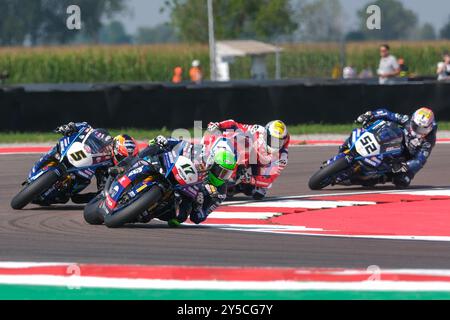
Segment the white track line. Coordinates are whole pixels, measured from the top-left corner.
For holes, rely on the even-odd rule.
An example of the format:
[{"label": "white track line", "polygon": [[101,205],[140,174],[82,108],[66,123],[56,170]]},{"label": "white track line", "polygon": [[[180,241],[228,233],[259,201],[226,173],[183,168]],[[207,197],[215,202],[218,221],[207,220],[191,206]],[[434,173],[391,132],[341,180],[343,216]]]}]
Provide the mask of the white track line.
[{"label": "white track line", "polygon": [[72,289],[79,288],[111,288],[134,289],[157,289],[170,290],[174,289],[197,290],[274,290],[278,291],[311,290],[335,290],[376,291],[407,291],[415,292],[419,291],[424,292],[428,291],[439,292],[450,292],[450,282],[443,281],[439,282],[428,281],[424,282],[416,281],[369,281],[347,282],[311,282],[289,281],[194,281],[172,280],[125,279],[94,277],[82,277],[74,276],[70,277],[56,276],[41,276],[0,276],[0,284],[19,285],[54,286],[65,286]]},{"label": "white track line", "polygon": [[263,220],[283,215],[281,214],[283,213],[269,212],[260,212],[262,213],[256,212],[220,212],[220,210],[212,213],[208,216],[208,219],[259,219]]}]

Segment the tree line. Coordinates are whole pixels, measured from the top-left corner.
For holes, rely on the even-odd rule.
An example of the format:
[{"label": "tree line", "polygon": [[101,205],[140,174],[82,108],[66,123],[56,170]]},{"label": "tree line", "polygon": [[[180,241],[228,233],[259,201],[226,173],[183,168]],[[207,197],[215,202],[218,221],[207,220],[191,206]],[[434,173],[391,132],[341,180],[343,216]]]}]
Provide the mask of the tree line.
[{"label": "tree line", "polygon": [[[338,41],[345,38],[350,41],[407,39],[418,40],[450,39],[450,15],[446,25],[440,30],[436,30],[431,23],[420,24],[417,14],[406,7],[398,0],[378,0],[365,4],[357,13],[358,25],[348,33],[346,23],[350,17],[345,13],[339,0],[214,0],[216,35],[218,39],[236,39],[253,38],[262,40],[282,42],[315,41]],[[162,10],[170,12],[170,22],[151,27],[141,27],[133,36],[127,33],[122,23],[115,19],[119,14],[125,14],[129,11],[128,0],[0,0],[0,45],[21,45],[25,43],[32,45],[78,43],[157,43],[186,41],[206,43],[208,38],[206,0],[166,0]],[[66,8],[74,3],[82,8],[82,19],[83,27],[81,32],[74,32],[64,27],[67,16]],[[380,30],[369,30],[366,25],[368,16],[366,10],[369,5],[376,5],[381,8],[382,26]]]}]

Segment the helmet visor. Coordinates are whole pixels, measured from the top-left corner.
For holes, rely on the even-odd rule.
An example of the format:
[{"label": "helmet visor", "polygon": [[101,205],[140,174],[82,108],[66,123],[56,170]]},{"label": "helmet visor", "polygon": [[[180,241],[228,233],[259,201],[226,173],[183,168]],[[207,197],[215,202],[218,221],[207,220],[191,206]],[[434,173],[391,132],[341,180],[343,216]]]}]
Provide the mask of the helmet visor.
[{"label": "helmet visor", "polygon": [[418,125],[413,121],[411,123],[411,127],[412,131],[416,133],[417,135],[424,136],[428,135],[432,130],[432,125],[431,125],[427,127],[423,127]]},{"label": "helmet visor", "polygon": [[230,180],[233,174],[234,170],[227,169],[222,167],[216,163],[215,163],[212,167],[210,171],[212,175],[213,175],[218,179],[224,181],[226,181]]},{"label": "helmet visor", "polygon": [[267,146],[272,149],[277,150],[283,149],[282,148],[285,142],[285,139],[281,139],[277,138],[274,137],[269,134],[268,136],[267,134]]}]

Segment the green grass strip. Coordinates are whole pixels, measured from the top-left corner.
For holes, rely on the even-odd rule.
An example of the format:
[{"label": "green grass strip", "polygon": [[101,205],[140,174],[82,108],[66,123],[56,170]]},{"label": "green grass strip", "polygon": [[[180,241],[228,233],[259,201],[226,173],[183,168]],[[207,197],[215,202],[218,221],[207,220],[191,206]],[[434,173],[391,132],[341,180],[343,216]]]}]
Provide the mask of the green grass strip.
[{"label": "green grass strip", "polygon": [[66,287],[44,286],[6,285],[0,285],[0,299],[3,300],[446,300],[450,299],[450,292],[401,292],[345,291],[253,291],[235,290],[237,291],[217,290],[166,290],[134,289],[110,289],[94,288],[70,289]]},{"label": "green grass strip", "polygon": [[[311,134],[350,134],[351,132],[356,126],[355,124],[300,124],[298,125],[289,126],[289,130],[292,135]],[[39,143],[56,142],[61,136],[57,134],[51,133],[21,132],[0,132],[0,143]],[[129,134],[139,140],[149,140],[161,134],[169,137],[173,131],[166,128],[163,128],[159,130],[126,129],[111,129],[110,132],[113,136],[123,133]],[[440,130],[450,130],[450,122],[441,122],[439,125]],[[193,130],[190,128],[191,135],[193,135]]]}]

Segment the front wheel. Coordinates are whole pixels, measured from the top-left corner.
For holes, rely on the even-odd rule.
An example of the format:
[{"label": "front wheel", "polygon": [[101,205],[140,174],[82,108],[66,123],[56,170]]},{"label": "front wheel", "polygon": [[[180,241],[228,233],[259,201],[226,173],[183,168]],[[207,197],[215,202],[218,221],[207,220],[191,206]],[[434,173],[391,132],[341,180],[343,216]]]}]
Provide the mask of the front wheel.
[{"label": "front wheel", "polygon": [[58,174],[54,171],[48,171],[43,174],[36,180],[27,186],[23,189],[12,199],[11,203],[11,207],[16,210],[20,210],[37,198],[39,196],[52,187],[60,178]]},{"label": "front wheel", "polygon": [[309,188],[312,190],[320,190],[326,187],[332,183],[335,176],[340,172],[344,170],[349,167],[349,163],[345,157],[344,157],[337,160],[333,163],[328,166],[323,168],[311,177],[309,181]]},{"label": "front wheel", "polygon": [[98,196],[85,206],[84,213],[84,218],[87,223],[91,225],[102,225],[104,222],[104,216],[101,211],[99,207],[100,203],[103,201],[103,197],[99,196]]},{"label": "front wheel", "polygon": [[139,216],[142,213],[160,200],[162,196],[162,191],[159,187],[155,186],[144,194],[138,199],[125,208],[121,209],[113,214],[109,214],[105,216],[104,221],[105,225],[109,228],[118,228],[128,223],[135,222]]}]

